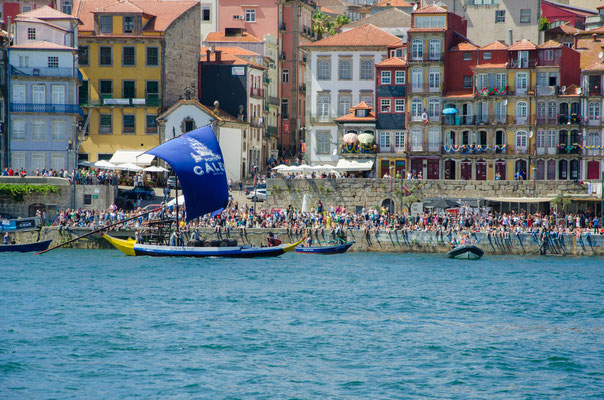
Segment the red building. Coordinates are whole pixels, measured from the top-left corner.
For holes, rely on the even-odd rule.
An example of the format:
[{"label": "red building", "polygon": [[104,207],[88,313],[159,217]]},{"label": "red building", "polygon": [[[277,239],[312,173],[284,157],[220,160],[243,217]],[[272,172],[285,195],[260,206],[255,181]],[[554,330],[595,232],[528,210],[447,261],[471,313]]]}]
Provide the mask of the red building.
[{"label": "red building", "polygon": [[[17,15],[31,10],[45,6],[49,6],[55,8],[57,1],[55,0],[3,0],[0,4],[0,12],[1,20],[3,27],[7,27],[9,19],[10,17],[10,21],[14,21]],[[71,12],[67,13],[71,15]]]},{"label": "red building", "polygon": [[543,0],[541,6],[542,16],[546,18],[550,25],[551,29],[569,22],[574,27],[580,29],[585,29],[585,22],[587,17],[595,16],[599,14],[596,11],[558,3]]}]

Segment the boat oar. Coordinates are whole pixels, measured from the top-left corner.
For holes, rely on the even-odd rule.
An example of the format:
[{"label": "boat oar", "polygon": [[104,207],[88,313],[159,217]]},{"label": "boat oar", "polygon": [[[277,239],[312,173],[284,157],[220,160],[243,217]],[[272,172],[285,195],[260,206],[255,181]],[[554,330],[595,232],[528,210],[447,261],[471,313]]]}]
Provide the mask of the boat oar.
[{"label": "boat oar", "polygon": [[135,216],[103,227],[92,231],[87,233],[83,235],[45,250],[34,254],[39,255],[50,251],[59,248],[83,238],[99,232],[127,222],[136,219],[140,217],[162,209],[161,207],[139,214]]}]

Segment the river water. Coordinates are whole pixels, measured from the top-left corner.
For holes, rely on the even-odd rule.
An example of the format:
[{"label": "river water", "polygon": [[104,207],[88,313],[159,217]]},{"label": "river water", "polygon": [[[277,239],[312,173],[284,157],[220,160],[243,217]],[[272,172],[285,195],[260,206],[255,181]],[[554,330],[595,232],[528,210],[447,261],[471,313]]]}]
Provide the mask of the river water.
[{"label": "river water", "polygon": [[247,260],[126,257],[114,250],[56,250],[43,256],[0,254],[0,399],[120,399],[124,398],[199,399],[596,399],[604,398],[604,258],[486,257],[479,261],[449,260],[439,255],[353,253],[336,256],[286,254],[280,258]]}]

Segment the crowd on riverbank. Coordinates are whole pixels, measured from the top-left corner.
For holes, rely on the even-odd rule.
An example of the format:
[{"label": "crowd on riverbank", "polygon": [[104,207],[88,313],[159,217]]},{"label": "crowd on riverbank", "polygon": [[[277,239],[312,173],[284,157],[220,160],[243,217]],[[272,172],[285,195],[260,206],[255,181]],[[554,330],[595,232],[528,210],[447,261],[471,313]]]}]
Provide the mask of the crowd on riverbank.
[{"label": "crowd on riverbank", "polygon": [[321,234],[342,235],[348,230],[359,230],[366,234],[376,234],[382,230],[397,230],[430,231],[440,235],[465,232],[482,232],[505,237],[513,234],[550,232],[558,234],[604,234],[600,218],[588,212],[562,215],[537,213],[529,214],[524,212],[500,213],[466,206],[462,206],[457,213],[429,212],[414,216],[387,213],[386,209],[364,209],[357,213],[335,205],[326,207],[320,202],[312,209],[306,212],[290,207],[286,209],[258,209],[232,202],[228,208],[215,217],[205,216],[185,224],[185,210],[181,207],[177,213],[175,207],[170,206],[147,213],[141,208],[131,211],[120,210],[114,204],[108,210],[64,210],[59,212],[52,225],[63,227],[87,227],[98,228],[119,222],[129,220],[122,227],[132,229],[146,226],[148,221],[166,218],[173,219],[177,218],[182,229],[210,228],[219,234],[226,231],[240,231],[245,233],[248,228],[286,229],[289,234],[298,235]]}]

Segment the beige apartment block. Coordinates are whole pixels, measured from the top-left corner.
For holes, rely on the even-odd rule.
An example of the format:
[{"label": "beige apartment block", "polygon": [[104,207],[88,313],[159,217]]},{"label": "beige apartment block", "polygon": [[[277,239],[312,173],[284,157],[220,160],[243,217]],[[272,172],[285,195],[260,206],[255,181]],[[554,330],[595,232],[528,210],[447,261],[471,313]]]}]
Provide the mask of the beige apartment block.
[{"label": "beige apartment block", "polygon": [[537,44],[542,43],[539,27],[540,9],[541,0],[440,0],[439,4],[445,5],[449,12],[453,12],[468,20],[467,29],[468,38],[476,45],[483,46],[497,40],[511,44],[510,39],[514,42],[525,39]]}]

